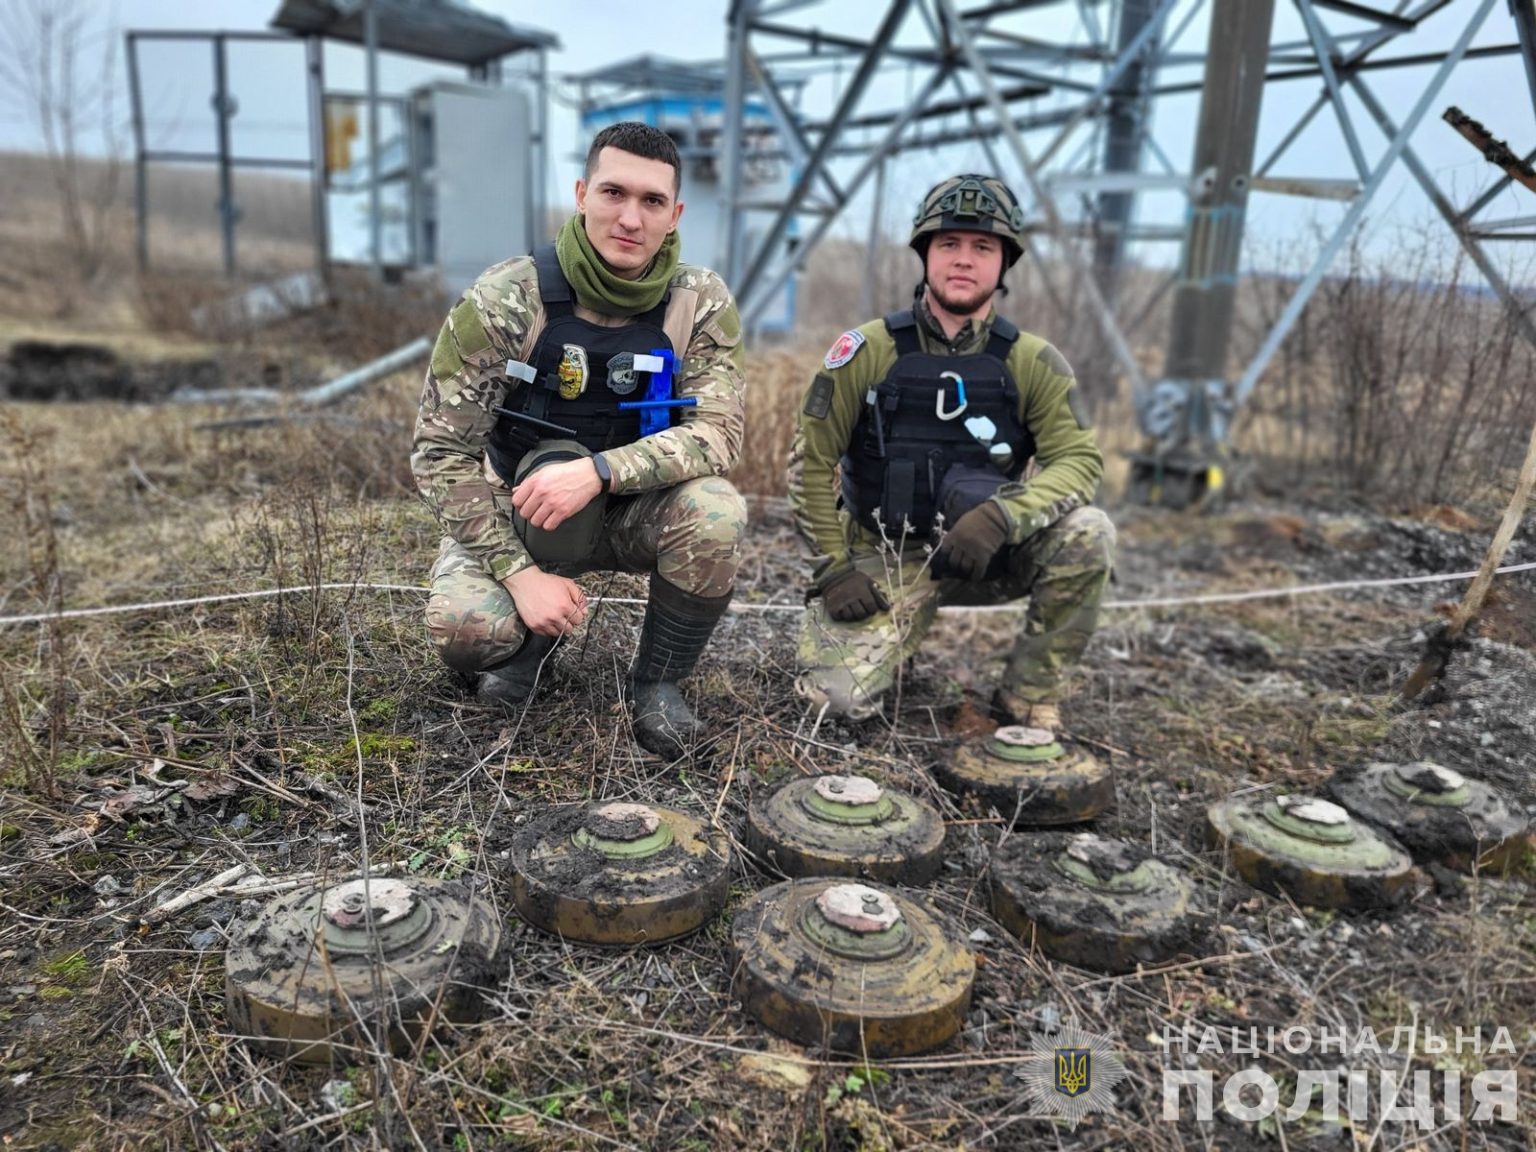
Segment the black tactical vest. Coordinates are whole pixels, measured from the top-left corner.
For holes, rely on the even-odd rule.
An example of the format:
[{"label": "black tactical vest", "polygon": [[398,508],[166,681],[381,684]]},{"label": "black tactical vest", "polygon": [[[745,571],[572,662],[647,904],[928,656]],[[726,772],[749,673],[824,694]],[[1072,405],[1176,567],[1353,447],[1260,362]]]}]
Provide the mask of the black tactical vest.
[{"label": "black tactical vest", "polygon": [[[857,522],[869,530],[899,540],[904,519],[918,539],[925,539],[935,526],[938,493],[946,472],[957,465],[980,469],[994,468],[987,449],[965,427],[965,418],[987,415],[997,428],[993,444],[1008,443],[1013,459],[1006,472],[998,471],[999,482],[1018,479],[1034,452],[1034,440],[1018,418],[1018,391],[1005,363],[1019,332],[1015,324],[995,316],[987,345],[980,354],[965,356],[934,355],[922,352],[914,315],[910,310],[887,315],[884,322],[895,343],[897,358],[885,379],[874,390],[875,404],[865,403],[848,450],[841,461],[843,502]],[[953,412],[960,402],[956,375],[963,380],[967,406],[957,417],[946,420],[939,414]]]},{"label": "black tactical vest", "polygon": [[572,289],[561,269],[552,244],[534,250],[540,298],[547,322],[528,359],[536,374],[532,382],[519,384],[509,395],[506,407],[562,429],[543,427],[501,415],[490,436],[486,453],[500,478],[511,485],[519,459],[542,439],[574,439],[594,453],[640,440],[640,413],[618,410],[620,400],[643,401],[650,374],[635,371],[623,358],[673,348],[663,326],[670,292],[652,309],[620,327],[604,327],[575,316]]}]

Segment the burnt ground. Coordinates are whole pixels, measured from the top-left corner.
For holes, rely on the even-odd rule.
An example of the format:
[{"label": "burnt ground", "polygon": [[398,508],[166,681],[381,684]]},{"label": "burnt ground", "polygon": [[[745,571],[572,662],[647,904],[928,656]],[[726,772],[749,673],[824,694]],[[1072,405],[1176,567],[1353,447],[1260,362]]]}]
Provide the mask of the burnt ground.
[{"label": "burnt ground", "polygon": [[[678,767],[643,757],[629,741],[619,687],[640,617],[637,607],[609,603],[552,661],[546,693],[520,716],[504,716],[469,702],[426,647],[414,592],[319,592],[3,630],[6,762],[0,852],[0,1142],[11,1148],[599,1148],[1530,1149],[1536,1008],[1536,901],[1531,864],[1510,880],[1423,872],[1403,908],[1361,913],[1306,910],[1243,885],[1201,838],[1203,807],[1236,789],[1317,790],[1335,769],[1377,759],[1433,759],[1505,787],[1528,812],[1536,801],[1536,579],[1502,580],[1480,636],[1457,654],[1443,683],[1411,708],[1393,703],[1454,583],[1106,613],[1065,707],[1072,734],[1112,765],[1120,806],[1098,829],[1145,845],[1195,878],[1208,930],[1191,956],[1115,978],[1052,963],[1011,937],[987,913],[987,856],[1003,830],[993,814],[953,803],[929,774],[964,734],[976,733],[1008,640],[1009,616],[945,614],[886,717],[852,727],[810,718],[792,692],[799,556],[780,504],[759,501],[742,592],[692,686],[715,739],[705,755]],[[924,899],[968,938],[978,958],[975,991],[961,1036],[929,1056],[872,1065],[779,1042],[743,1014],[730,994],[729,916],[770,881],[751,867],[739,842],[750,797],[796,773],[855,768],[924,794],[950,820],[948,860]],[[505,960],[483,1023],[442,1028],[413,1059],[368,1052],[326,1068],[292,1068],[234,1039],[223,1005],[223,941],[257,901],[221,895],[153,925],[140,920],[153,906],[238,863],[260,876],[349,875],[362,864],[398,874],[463,879],[495,906],[506,927]],[[75,492],[62,478],[49,524],[30,518],[16,532],[57,539],[70,604],[110,603],[337,578],[419,585],[435,544],[425,514],[397,493],[371,494],[363,469],[332,489],[276,462],[295,445],[279,436],[212,448],[185,435],[164,458],[138,444],[141,484],[123,480],[122,449],[95,453],[109,482]],[[1519,1066],[1521,1123],[1358,1123],[1160,1119],[1164,1062],[1235,1072],[1247,1057],[1170,1053],[1156,1040],[1168,1028],[1344,1028],[1511,1031],[1517,1054],[1483,1058],[1488,1067]],[[646,951],[567,946],[518,922],[506,872],[513,833],[555,804],[593,799],[641,799],[717,816],[737,848],[727,909],[696,936]],[[1398,520],[1365,512],[1249,505],[1204,518],[1124,510],[1116,601],[1475,568],[1491,527],[1444,510]],[[1061,1023],[1112,1036],[1128,1070],[1115,1107],[1075,1128],[1034,1116],[1017,1069],[1040,1029]],[[42,558],[7,570],[7,611],[29,610]],[[1288,1102],[1303,1056],[1261,1056]],[[640,580],[588,581],[589,592],[633,597]],[[1409,1068],[1402,1053],[1354,1057],[1351,1067]],[[1527,526],[1508,559],[1536,560],[1536,537]],[[1446,1058],[1419,1052],[1410,1067],[1444,1071]]]}]

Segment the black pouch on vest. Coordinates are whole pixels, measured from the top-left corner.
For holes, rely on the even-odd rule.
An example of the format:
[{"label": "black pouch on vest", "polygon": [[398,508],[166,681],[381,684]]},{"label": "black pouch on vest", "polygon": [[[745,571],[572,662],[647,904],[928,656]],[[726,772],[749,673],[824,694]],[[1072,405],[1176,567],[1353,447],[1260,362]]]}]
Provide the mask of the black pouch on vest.
[{"label": "black pouch on vest", "polygon": [[946,471],[939,485],[935,503],[943,518],[944,527],[951,530],[962,516],[997,494],[1002,485],[1009,482],[1007,477],[991,467],[979,467],[955,464]]},{"label": "black pouch on vest", "polygon": [[916,463],[911,460],[894,460],[887,467],[884,479],[880,517],[886,533],[894,543],[904,534],[903,523],[909,522],[913,513],[916,482]]}]

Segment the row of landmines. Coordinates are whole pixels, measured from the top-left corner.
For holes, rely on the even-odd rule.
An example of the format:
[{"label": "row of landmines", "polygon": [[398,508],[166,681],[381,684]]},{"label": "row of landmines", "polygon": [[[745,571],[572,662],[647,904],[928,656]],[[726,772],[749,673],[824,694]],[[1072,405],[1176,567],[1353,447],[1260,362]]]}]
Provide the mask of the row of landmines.
[{"label": "row of landmines", "polygon": [[[737,912],[731,925],[732,993],[762,1025],[802,1044],[874,1058],[913,1054],[944,1044],[960,1030],[969,1009],[976,964],[963,936],[941,912],[909,891],[935,879],[943,861],[945,823],[929,804],[864,776],[826,775],[796,779],[750,806],[745,847],[760,867],[788,879],[761,892]],[[229,1021],[236,1032],[278,1055],[320,1062],[386,1046],[408,1053],[435,1021],[476,1021],[504,969],[502,923],[484,897],[453,880],[362,878],[285,895],[234,928],[226,960]],[[1201,953],[1207,918],[1196,884],[1144,847],[1079,829],[1115,804],[1108,767],[1081,749],[1066,749],[1041,730],[1006,727],[963,747],[934,773],[945,787],[996,809],[1008,826],[988,869],[991,912],[1009,931],[1054,960],[1113,974]],[[1531,845],[1526,817],[1491,787],[1436,764],[1375,764],[1333,780],[1330,799],[1255,791],[1215,803],[1206,811],[1208,840],[1251,885],[1309,906],[1390,907],[1411,891],[1415,859],[1469,871],[1501,872],[1519,865]],[[511,894],[521,920],[568,941],[610,946],[654,945],[697,931],[724,909],[733,867],[731,839],[722,829],[684,812],[629,802],[553,808],[516,832],[511,853]]]}]

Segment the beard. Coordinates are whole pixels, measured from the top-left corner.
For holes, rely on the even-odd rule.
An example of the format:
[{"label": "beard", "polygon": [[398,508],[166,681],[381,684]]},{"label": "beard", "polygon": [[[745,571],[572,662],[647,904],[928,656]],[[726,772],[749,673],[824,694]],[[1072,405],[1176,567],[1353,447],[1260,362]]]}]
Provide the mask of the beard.
[{"label": "beard", "polygon": [[952,315],[961,316],[970,315],[985,307],[997,290],[996,286],[988,287],[978,284],[975,288],[963,293],[951,293],[929,281],[926,286],[934,302]]}]

